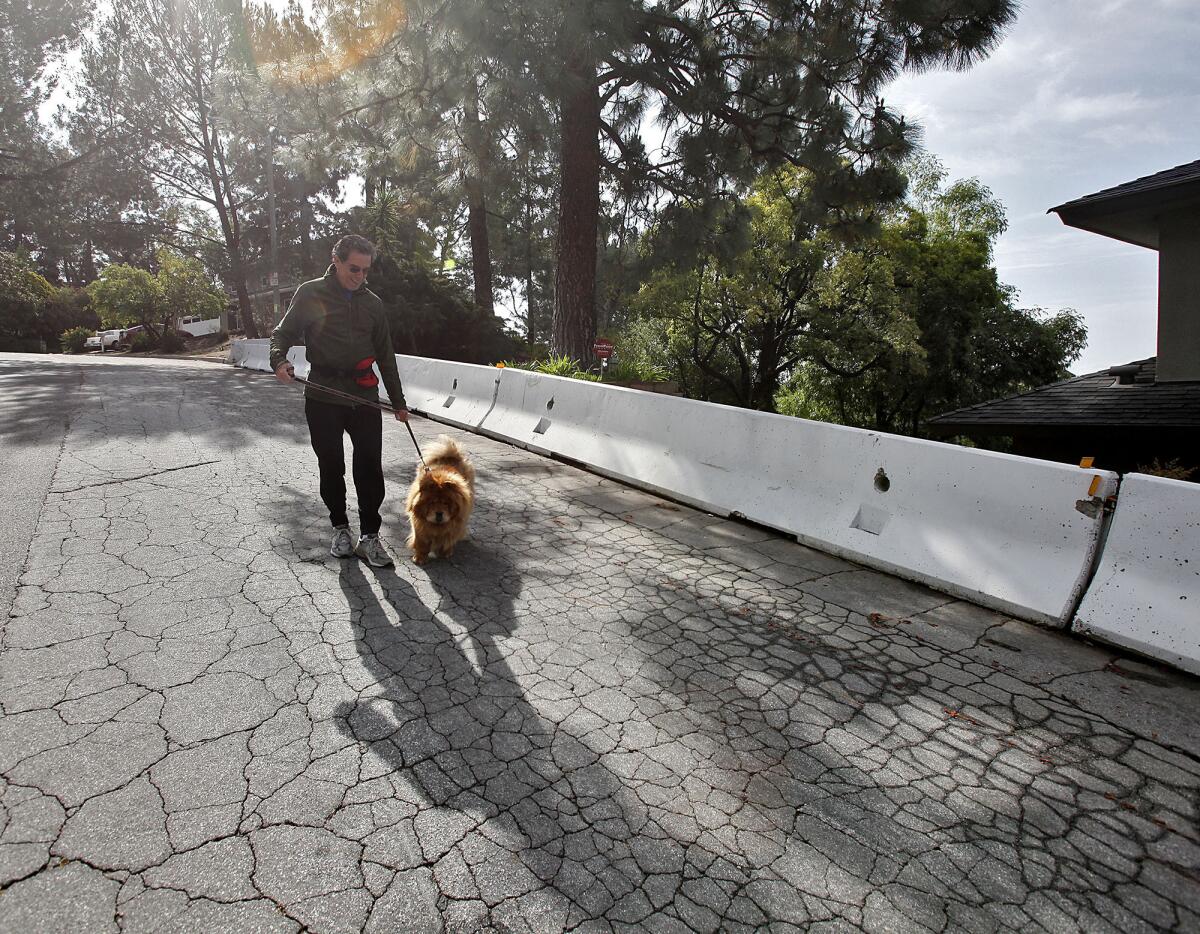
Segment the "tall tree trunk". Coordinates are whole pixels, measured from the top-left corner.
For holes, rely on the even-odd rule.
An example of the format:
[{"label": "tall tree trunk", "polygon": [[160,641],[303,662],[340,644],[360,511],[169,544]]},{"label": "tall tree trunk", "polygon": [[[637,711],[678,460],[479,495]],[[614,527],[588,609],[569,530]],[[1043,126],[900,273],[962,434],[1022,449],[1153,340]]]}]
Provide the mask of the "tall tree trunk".
[{"label": "tall tree trunk", "polygon": [[475,305],[481,310],[490,313],[494,313],[494,301],[492,281],[492,270],[487,222],[486,203],[482,186],[478,178],[467,177],[464,181],[468,204],[468,223],[471,241],[474,294]]},{"label": "tall tree trunk", "polygon": [[571,66],[560,95],[561,129],[561,169],[552,345],[554,352],[582,361],[591,362],[595,332],[595,302],[600,165],[599,133],[601,105],[595,66],[589,57]]},{"label": "tall tree trunk", "polygon": [[313,252],[312,229],[314,220],[311,199],[315,194],[305,189],[302,194],[301,205],[300,245],[301,279],[316,275],[318,271],[315,267]]},{"label": "tall tree trunk", "polygon": [[775,396],[778,391],[780,362],[783,358],[782,338],[776,325],[771,321],[765,321],[761,329],[757,371],[751,407],[764,412],[776,412]]},{"label": "tall tree trunk", "polygon": [[525,236],[525,281],[527,341],[531,344],[535,343],[540,337],[540,332],[537,325],[537,316],[541,310],[535,308],[533,258],[532,210],[530,202],[531,195],[526,198],[525,205],[525,217],[526,221]]},{"label": "tall tree trunk", "polygon": [[489,163],[488,145],[485,130],[479,118],[478,87],[473,76],[465,101],[465,140],[468,153],[468,167],[463,176],[468,205],[468,224],[471,240],[474,299],[477,308],[490,314],[494,312],[493,280],[484,183]]},{"label": "tall tree trunk", "polygon": [[245,337],[256,340],[260,335],[253,313],[253,306],[250,299],[246,281],[245,269],[241,259],[239,250],[237,254],[231,257],[231,274],[238,303],[239,315]]},{"label": "tall tree trunk", "polygon": [[88,231],[83,248],[79,270],[79,285],[85,285],[96,279],[98,275],[95,264],[95,252],[93,238],[91,232],[91,217],[89,213],[87,217]]},{"label": "tall tree trunk", "polygon": [[[212,204],[215,206],[225,242],[230,272],[238,303],[243,332],[249,339],[257,339],[259,335],[247,289],[244,261],[241,252],[238,208],[224,157],[219,132],[210,120],[208,102],[198,89],[196,96],[196,105],[208,178],[213,194]],[[206,87],[202,76],[198,71],[195,76],[194,88],[199,89]]]},{"label": "tall tree trunk", "polygon": [[[239,314],[244,334],[252,340],[260,337],[247,287],[245,265],[241,254],[240,235],[240,226],[235,205],[231,205],[223,198],[217,205],[218,215],[223,231],[229,263],[230,276],[238,302]],[[218,187],[214,181],[214,188]]]}]

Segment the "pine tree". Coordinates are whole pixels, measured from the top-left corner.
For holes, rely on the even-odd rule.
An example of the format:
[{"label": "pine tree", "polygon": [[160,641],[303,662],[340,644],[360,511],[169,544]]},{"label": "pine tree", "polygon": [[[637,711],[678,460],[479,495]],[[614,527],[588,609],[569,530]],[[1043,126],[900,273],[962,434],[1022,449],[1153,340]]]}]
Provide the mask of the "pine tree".
[{"label": "pine tree", "polygon": [[[472,20],[491,58],[527,63],[537,76],[537,92],[549,100],[560,120],[560,177],[554,336],[555,352],[589,359],[595,330],[596,263],[601,184],[607,173],[636,173],[677,197],[698,201],[741,184],[766,167],[787,162],[808,169],[816,180],[822,212],[857,217],[859,206],[902,194],[904,181],[893,165],[911,150],[913,129],[879,99],[884,86],[904,69],[967,66],[990,50],[1017,11],[1013,0],[828,0],[819,4],[781,0],[702,0],[692,3],[593,0],[582,4],[551,0],[460,0],[460,21]],[[655,108],[665,141],[653,158],[637,137],[649,108]]]}]

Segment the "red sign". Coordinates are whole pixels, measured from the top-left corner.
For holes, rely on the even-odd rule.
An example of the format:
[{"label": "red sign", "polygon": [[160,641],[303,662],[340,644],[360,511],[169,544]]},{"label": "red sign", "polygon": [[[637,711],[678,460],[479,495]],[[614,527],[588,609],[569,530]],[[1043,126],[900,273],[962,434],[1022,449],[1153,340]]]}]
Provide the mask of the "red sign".
[{"label": "red sign", "polygon": [[594,341],[593,350],[597,357],[604,359],[608,359],[612,355],[614,347],[613,343],[607,339],[599,338]]}]

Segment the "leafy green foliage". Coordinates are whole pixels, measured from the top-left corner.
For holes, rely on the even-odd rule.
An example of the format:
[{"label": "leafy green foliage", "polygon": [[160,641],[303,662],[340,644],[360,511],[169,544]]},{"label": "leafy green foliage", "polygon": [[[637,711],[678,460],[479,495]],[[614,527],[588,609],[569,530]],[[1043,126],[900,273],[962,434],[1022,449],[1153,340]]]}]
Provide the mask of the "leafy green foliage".
[{"label": "leafy green foliage", "polygon": [[638,360],[626,359],[623,352],[615,361],[610,360],[609,364],[603,371],[603,378],[605,382],[626,383],[647,383],[664,382],[669,379],[669,372],[663,365]]},{"label": "leafy green foliage", "polygon": [[66,352],[74,354],[82,353],[85,348],[85,343],[88,337],[92,334],[91,330],[85,327],[75,327],[67,330],[62,333],[60,338],[62,346]]},{"label": "leafy green foliage", "polygon": [[161,288],[148,271],[123,264],[114,264],[105,268],[98,279],[87,287],[92,304],[105,328],[123,328],[139,324],[151,327],[156,323],[163,303]]},{"label": "leafy green foliage", "polygon": [[143,330],[134,334],[129,343],[130,349],[136,352],[147,352],[153,350],[160,345],[160,339],[158,338],[148,330]]},{"label": "leafy green foliage", "polygon": [[923,420],[933,414],[1057,380],[1082,349],[1086,335],[1078,315],[1069,310],[1055,314],[1015,308],[1010,290],[997,281],[991,245],[1007,224],[1002,206],[977,179],[945,184],[945,171],[930,157],[909,166],[915,179],[911,198],[901,205],[879,204],[873,209],[879,228],[875,235],[848,241],[829,228],[811,222],[815,192],[809,173],[787,167],[760,177],[746,198],[699,210],[667,212],[645,240],[647,273],[632,306],[637,316],[620,335],[623,358],[663,366],[688,396],[849,424],[919,435]]},{"label": "leafy green foliage", "polygon": [[504,367],[542,373],[549,375],[595,382],[602,379],[597,373],[587,370],[580,362],[565,355],[551,354],[543,359],[524,362],[503,362]]},{"label": "leafy green foliage", "polygon": [[1067,368],[1086,344],[1086,330],[1079,315],[1069,308],[1054,314],[1016,307],[1011,290],[999,282],[991,262],[993,241],[1007,227],[1003,207],[978,180],[959,181],[943,188],[944,173],[933,160],[917,166],[918,180],[911,202],[890,216],[876,242],[839,257],[838,264],[869,262],[891,277],[898,306],[912,330],[912,342],[887,341],[876,345],[818,341],[800,363],[778,400],[780,411],[915,435],[921,434],[923,420],[937,413],[1030,389],[1069,376]]},{"label": "leafy green foliage", "polygon": [[10,344],[44,339],[42,320],[46,308],[54,296],[54,288],[33,267],[32,263],[26,258],[14,253],[0,252],[0,341]]},{"label": "leafy green foliage", "polygon": [[639,357],[654,345],[665,349],[671,375],[689,396],[772,411],[779,384],[806,356],[825,354],[834,366],[852,366],[847,354],[879,354],[885,347],[914,348],[916,334],[899,301],[890,268],[845,246],[829,229],[807,222],[816,193],[809,173],[787,166],[760,178],[746,198],[694,210],[669,212],[647,240],[649,274],[631,306],[642,319],[658,319],[658,325],[624,333],[622,345]]},{"label": "leafy green foliage", "polygon": [[[911,150],[914,130],[882,104],[880,91],[902,68],[965,67],[989,52],[1017,9],[1009,0],[940,0],[936,2],[837,0],[820,4],[645,4],[632,0],[609,0],[585,4],[523,2],[520,17],[503,6],[488,9],[489,23],[481,33],[490,58],[502,44],[508,57],[529,63],[531,83],[555,105],[562,122],[554,339],[555,350],[587,358],[595,328],[595,279],[601,190],[605,184],[659,189],[692,206],[745,184],[763,169],[786,164],[807,168],[813,179],[804,222],[869,234],[876,218],[862,208],[901,196],[904,184],[894,164]],[[639,134],[642,118],[652,104],[657,105],[665,139],[653,156]],[[765,387],[727,386],[729,392],[760,396]]]},{"label": "leafy green foliage", "polygon": [[[196,259],[184,256],[174,251],[163,249],[157,253],[158,272],[155,277],[162,299],[162,311],[167,318],[195,316],[205,320],[218,317],[224,307],[225,299],[223,292],[217,287],[203,265]],[[170,321],[164,321],[165,327]]]},{"label": "leafy green foliage", "polygon": [[91,332],[99,328],[100,321],[98,316],[91,306],[87,290],[70,286],[63,286],[55,289],[43,308],[40,317],[39,329],[43,337],[52,348],[56,341],[56,336],[71,328],[83,328]]},{"label": "leafy green foliage", "polygon": [[395,349],[399,353],[476,363],[488,363],[511,355],[519,342],[519,338],[506,331],[499,317],[475,306],[465,288],[451,276],[432,271],[416,262],[380,255],[373,266],[369,286],[384,302]]},{"label": "leafy green foliage", "polygon": [[155,255],[160,269],[152,276],[148,271],[125,264],[113,264],[106,267],[98,279],[88,286],[85,293],[104,328],[119,328],[143,325],[155,342],[170,332],[174,318],[193,315],[203,318],[217,318],[224,305],[224,296],[199,261],[164,248]]},{"label": "leafy green foliage", "polygon": [[166,353],[177,353],[185,349],[186,345],[186,340],[184,336],[177,331],[168,329],[164,332],[159,342],[159,349]]},{"label": "leafy green foliage", "polygon": [[551,354],[547,359],[538,362],[536,370],[549,375],[597,381],[597,376],[586,371],[582,366],[580,362],[565,355]]}]

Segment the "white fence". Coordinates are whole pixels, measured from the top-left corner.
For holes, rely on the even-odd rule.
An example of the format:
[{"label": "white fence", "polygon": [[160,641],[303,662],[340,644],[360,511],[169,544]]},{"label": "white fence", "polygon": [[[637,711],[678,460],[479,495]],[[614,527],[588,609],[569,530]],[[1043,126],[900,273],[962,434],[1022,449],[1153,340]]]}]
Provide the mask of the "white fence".
[{"label": "white fence", "polygon": [[[1103,623],[1094,608],[1106,602],[1108,552],[1099,556],[1105,500],[1117,491],[1117,476],[1110,473],[533,373],[403,356],[397,358],[410,409],[535,451],[575,461],[602,473],[721,514],[740,516],[794,535],[799,541],[1028,620],[1059,627],[1068,625],[1083,600],[1076,628],[1187,667],[1185,658],[1199,659],[1200,596],[1194,576],[1175,598],[1184,610],[1170,648]],[[1159,575],[1181,582],[1180,566],[1200,574],[1200,539],[1194,524],[1179,532],[1179,546],[1165,565],[1147,557],[1141,566],[1145,581]],[[266,342],[242,341],[234,344],[234,363],[267,370]],[[1175,494],[1200,511],[1200,488],[1181,483]],[[1161,602],[1136,612],[1156,631]],[[1108,548],[1119,547],[1123,504],[1119,505]],[[1135,493],[1149,516],[1167,505]],[[1125,587],[1141,601],[1147,583]],[[303,364],[303,348],[294,348],[290,358]],[[1187,514],[1182,502],[1169,505],[1178,516]],[[1098,566],[1095,582],[1085,598],[1088,579]]]}]

